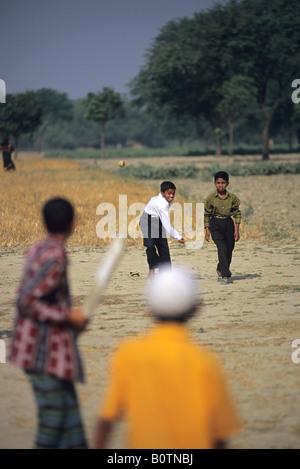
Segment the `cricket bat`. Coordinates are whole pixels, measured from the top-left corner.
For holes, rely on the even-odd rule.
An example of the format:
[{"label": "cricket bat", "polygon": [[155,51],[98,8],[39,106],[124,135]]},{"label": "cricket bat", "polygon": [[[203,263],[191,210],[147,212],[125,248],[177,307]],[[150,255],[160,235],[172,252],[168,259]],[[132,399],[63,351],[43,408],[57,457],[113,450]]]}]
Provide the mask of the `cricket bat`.
[{"label": "cricket bat", "polygon": [[93,287],[83,303],[82,308],[86,316],[89,317],[91,316],[101,297],[105,289],[123,254],[123,243],[121,238],[116,238],[111,244],[102,263],[101,264],[96,273],[95,282]]}]

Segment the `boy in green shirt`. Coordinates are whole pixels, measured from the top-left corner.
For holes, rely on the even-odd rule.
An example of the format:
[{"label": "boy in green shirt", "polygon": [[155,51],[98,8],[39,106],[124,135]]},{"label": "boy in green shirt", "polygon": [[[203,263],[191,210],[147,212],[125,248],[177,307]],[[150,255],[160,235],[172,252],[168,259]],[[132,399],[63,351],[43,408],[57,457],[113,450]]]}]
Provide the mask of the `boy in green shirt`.
[{"label": "boy in green shirt", "polygon": [[[210,234],[218,249],[218,263],[217,268],[218,280],[223,284],[227,284],[230,277],[231,277],[230,266],[232,258],[232,254],[236,241],[240,240],[239,227],[241,220],[241,212],[239,208],[240,201],[234,194],[227,191],[227,187],[229,184],[229,174],[223,171],[219,171],[214,176],[216,191],[208,196],[205,203],[204,214],[205,240],[209,242]],[[233,216],[235,224],[232,219]]]}]

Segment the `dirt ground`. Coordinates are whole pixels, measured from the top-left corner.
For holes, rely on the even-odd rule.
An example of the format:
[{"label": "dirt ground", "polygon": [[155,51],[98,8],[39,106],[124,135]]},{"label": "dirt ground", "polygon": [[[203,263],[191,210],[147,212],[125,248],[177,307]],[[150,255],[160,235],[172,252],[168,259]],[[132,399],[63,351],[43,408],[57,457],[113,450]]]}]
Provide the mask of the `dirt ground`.
[{"label": "dirt ground", "polygon": [[[241,198],[243,212],[248,208],[249,227],[263,230],[263,237],[243,238],[243,234],[234,251],[232,267],[232,284],[218,285],[216,278],[216,249],[213,243],[205,243],[201,249],[189,250],[172,241],[169,245],[174,265],[183,265],[192,269],[202,288],[202,310],[188,325],[195,341],[217,353],[226,371],[233,396],[244,427],[230,442],[231,448],[285,448],[298,449],[300,445],[300,409],[299,405],[300,365],[292,360],[292,342],[300,337],[300,291],[299,200],[300,195],[299,176],[274,176],[270,177],[233,178],[230,189]],[[121,262],[91,323],[80,339],[80,346],[85,364],[87,383],[77,386],[88,437],[91,443],[98,408],[105,390],[108,362],[112,351],[122,340],[143,332],[153,326],[145,308],[144,291],[147,274],[146,259],[143,246],[127,246]],[[0,363],[0,449],[32,448],[36,425],[36,411],[30,387],[22,371],[8,363]],[[22,272],[24,257],[24,249],[0,250],[0,338],[5,342],[8,352],[14,314],[15,291]],[[74,304],[80,304],[92,285],[95,272],[105,252],[105,248],[69,248],[69,277]],[[195,200],[202,201],[212,188],[212,184],[192,181],[176,181],[177,187]],[[120,449],[126,447],[125,424],[119,423],[109,446]],[[131,276],[132,271],[138,272],[138,276]]]}]

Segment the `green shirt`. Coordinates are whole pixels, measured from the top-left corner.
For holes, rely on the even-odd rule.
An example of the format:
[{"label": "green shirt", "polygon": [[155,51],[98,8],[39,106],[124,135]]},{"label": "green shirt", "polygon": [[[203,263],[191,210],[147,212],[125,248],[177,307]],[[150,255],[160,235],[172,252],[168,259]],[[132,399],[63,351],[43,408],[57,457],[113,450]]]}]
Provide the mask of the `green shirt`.
[{"label": "green shirt", "polygon": [[214,216],[227,218],[228,217],[232,217],[235,219],[235,223],[239,224],[241,221],[241,212],[239,208],[240,202],[237,196],[230,192],[226,191],[226,195],[224,199],[221,199],[218,195],[217,191],[216,191],[207,197],[204,208],[204,226],[205,228],[210,226],[210,221]]}]

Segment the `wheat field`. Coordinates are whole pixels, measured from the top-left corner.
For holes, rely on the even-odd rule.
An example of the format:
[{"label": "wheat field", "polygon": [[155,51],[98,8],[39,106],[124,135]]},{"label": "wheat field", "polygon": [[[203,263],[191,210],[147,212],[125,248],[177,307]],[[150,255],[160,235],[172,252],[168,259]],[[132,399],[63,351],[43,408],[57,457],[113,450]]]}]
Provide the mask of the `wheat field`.
[{"label": "wheat field", "polygon": [[[158,193],[160,181],[141,182],[123,177],[121,168],[115,172],[102,171],[100,167],[86,164],[79,161],[37,158],[35,154],[27,154],[16,161],[17,171],[10,173],[0,172],[1,195],[0,216],[0,248],[7,249],[14,249],[18,247],[26,247],[40,239],[45,233],[41,217],[41,211],[44,204],[50,197],[61,196],[70,200],[74,204],[76,215],[76,230],[67,243],[71,246],[96,246],[108,243],[110,238],[98,238],[96,231],[96,227],[100,217],[96,213],[97,205],[106,202],[113,204],[116,208],[117,222],[118,229],[118,220],[119,194],[127,195],[127,204],[140,203],[146,204],[150,198]],[[249,225],[243,220],[242,227],[244,239],[256,239],[262,237],[262,220],[258,220],[255,224]],[[186,187],[190,190],[191,184],[196,185],[195,181],[175,181],[178,188],[176,202],[183,203],[190,200]],[[140,241],[128,237],[127,243],[132,244]],[[199,195],[199,203],[204,201],[203,196]],[[195,196],[191,199],[195,202]]]},{"label": "wheat field", "polygon": [[126,181],[122,177],[110,176],[98,169],[88,168],[78,162],[63,160],[56,160],[36,159],[28,157],[17,161],[17,171],[10,173],[0,173],[1,195],[0,220],[1,227],[0,234],[0,248],[14,248],[18,246],[27,246],[44,236],[44,229],[41,217],[41,211],[44,204],[50,197],[59,196],[69,199],[74,204],[76,215],[76,229],[69,241],[70,246],[95,246],[108,241],[97,238],[96,227],[99,218],[96,214],[96,209],[99,204],[105,202],[113,203],[118,208],[119,194],[127,194],[128,204],[138,201],[146,203],[153,194],[149,188],[138,182]]}]

